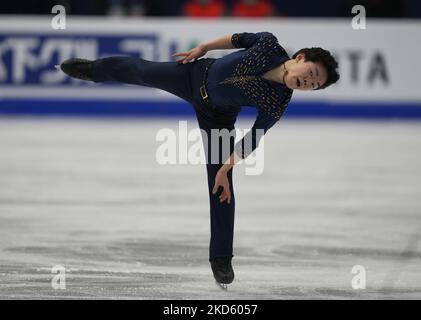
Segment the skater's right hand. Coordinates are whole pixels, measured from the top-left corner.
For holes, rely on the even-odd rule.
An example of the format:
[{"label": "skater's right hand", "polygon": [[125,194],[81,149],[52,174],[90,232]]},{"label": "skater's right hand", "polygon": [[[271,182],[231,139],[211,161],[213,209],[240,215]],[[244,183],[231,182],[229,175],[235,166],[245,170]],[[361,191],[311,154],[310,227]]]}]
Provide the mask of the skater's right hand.
[{"label": "skater's right hand", "polygon": [[231,198],[230,186],[226,171],[220,170],[216,173],[215,179],[215,183],[212,192],[212,194],[218,193],[217,192],[220,186],[224,189],[223,190],[219,196],[219,199],[221,203],[225,201],[229,204],[230,204]]},{"label": "skater's right hand", "polygon": [[200,45],[200,46],[194,48],[186,52],[178,52],[172,55],[175,56],[183,57],[183,58],[176,61],[176,62],[180,62],[184,64],[185,64],[189,62],[193,59],[196,60],[201,57],[205,55],[207,52],[208,51],[204,46]]}]

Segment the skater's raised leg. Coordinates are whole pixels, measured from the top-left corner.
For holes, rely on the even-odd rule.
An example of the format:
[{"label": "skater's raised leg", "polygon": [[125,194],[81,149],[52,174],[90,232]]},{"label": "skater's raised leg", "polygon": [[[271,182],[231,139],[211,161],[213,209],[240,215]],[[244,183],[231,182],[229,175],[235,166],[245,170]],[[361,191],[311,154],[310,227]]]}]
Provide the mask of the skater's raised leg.
[{"label": "skater's raised leg", "polygon": [[164,90],[177,96],[189,102],[192,102],[191,68],[193,68],[193,64],[181,64],[177,62],[156,62],[134,57],[123,57],[118,56],[114,57],[109,57],[95,60],[77,59],[70,59],[63,62],[59,67],[68,75],[75,78],[97,82],[119,82],[156,88]]}]

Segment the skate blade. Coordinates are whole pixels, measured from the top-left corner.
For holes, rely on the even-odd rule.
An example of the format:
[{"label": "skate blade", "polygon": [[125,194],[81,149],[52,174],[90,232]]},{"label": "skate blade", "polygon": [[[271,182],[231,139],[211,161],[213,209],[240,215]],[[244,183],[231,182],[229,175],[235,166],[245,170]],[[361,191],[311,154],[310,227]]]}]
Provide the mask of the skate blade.
[{"label": "skate blade", "polygon": [[226,284],[220,283],[216,281],[215,280],[216,285],[222,290],[227,291],[228,287],[228,285]]}]

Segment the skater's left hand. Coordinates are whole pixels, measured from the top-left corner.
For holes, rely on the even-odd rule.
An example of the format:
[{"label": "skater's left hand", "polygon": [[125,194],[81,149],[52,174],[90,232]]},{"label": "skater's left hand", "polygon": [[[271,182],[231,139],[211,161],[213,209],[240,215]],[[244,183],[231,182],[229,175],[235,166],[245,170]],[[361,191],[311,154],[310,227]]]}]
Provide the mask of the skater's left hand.
[{"label": "skater's left hand", "polygon": [[224,189],[223,190],[219,197],[220,201],[220,202],[224,202],[226,199],[228,203],[229,204],[231,200],[231,195],[229,181],[226,172],[219,170],[216,175],[215,178],[215,184],[212,193],[215,194],[220,186]]},{"label": "skater's left hand", "polygon": [[208,50],[202,45],[199,46],[194,48],[186,52],[178,52],[172,55],[175,56],[182,57],[184,57],[176,61],[185,64],[193,60],[195,61],[206,54]]}]

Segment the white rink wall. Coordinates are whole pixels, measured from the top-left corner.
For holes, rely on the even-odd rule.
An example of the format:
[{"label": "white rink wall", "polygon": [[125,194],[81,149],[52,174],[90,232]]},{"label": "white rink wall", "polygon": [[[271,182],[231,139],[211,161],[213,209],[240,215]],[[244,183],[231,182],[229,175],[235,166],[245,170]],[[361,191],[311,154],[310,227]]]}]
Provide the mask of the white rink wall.
[{"label": "white rink wall", "polygon": [[[171,114],[173,109],[172,104],[183,103],[180,99],[160,90],[120,85],[92,85],[71,80],[53,66],[70,57],[95,58],[112,55],[131,55],[154,61],[171,61],[174,52],[191,48],[199,43],[231,33],[269,31],[274,34],[291,55],[302,47],[320,46],[331,51],[339,61],[341,78],[339,82],[327,90],[308,93],[295,92],[292,104],[301,107],[287,112],[293,115],[324,115],[421,117],[421,94],[418,77],[421,72],[421,64],[417,62],[421,54],[421,44],[417,40],[421,32],[421,23],[414,21],[368,20],[366,30],[353,30],[350,19],[275,19],[255,20],[239,19],[199,20],[182,18],[168,19],[143,18],[139,19],[92,18],[68,17],[65,30],[54,30],[51,26],[51,16],[33,17],[5,16],[0,19],[0,112],[5,113],[27,109],[36,113],[37,108],[64,112],[72,107],[69,101],[97,103],[106,100],[119,101],[128,105],[132,102],[138,103],[138,107],[130,106],[131,110],[141,113],[149,113],[140,105],[154,103],[171,105],[160,109],[163,114]],[[205,57],[219,57],[230,52],[226,50],[216,50],[208,53]],[[50,106],[39,101],[61,101],[61,106]],[[30,108],[24,101],[32,102]]]}]

